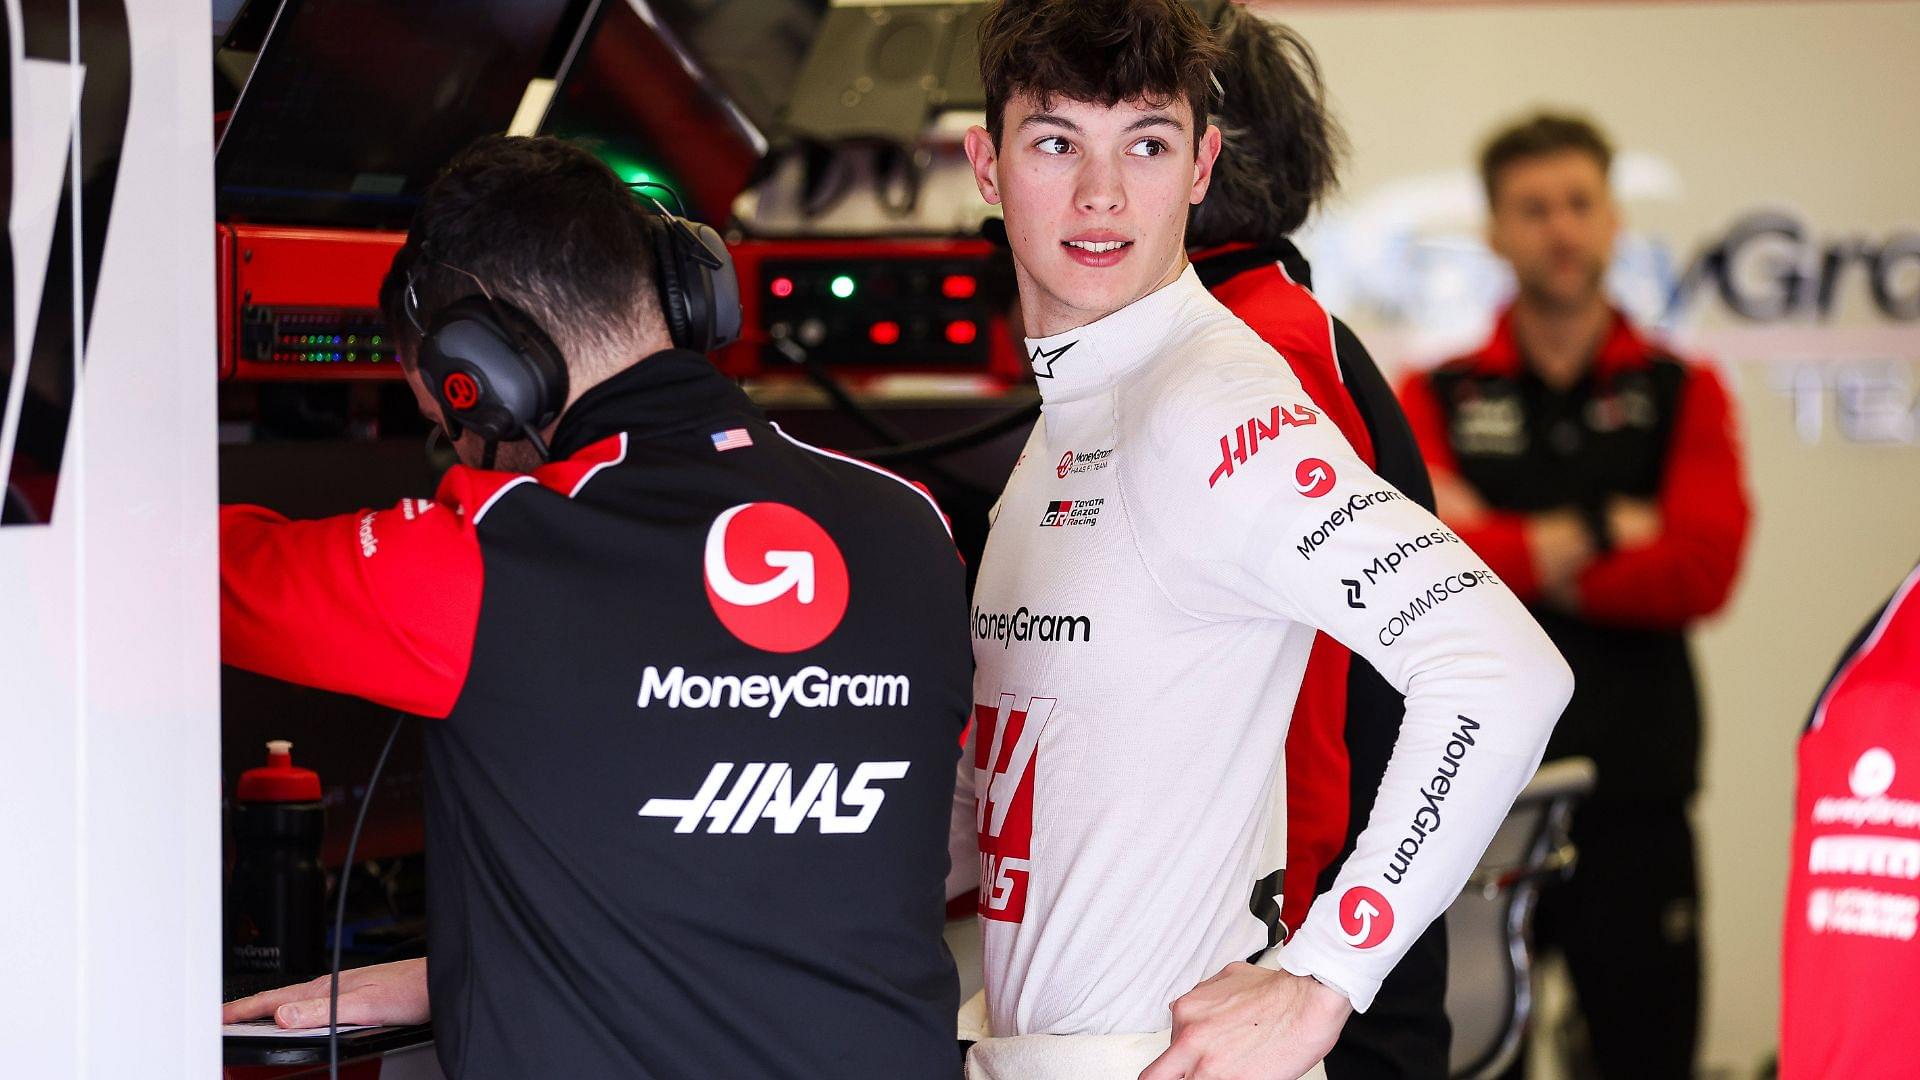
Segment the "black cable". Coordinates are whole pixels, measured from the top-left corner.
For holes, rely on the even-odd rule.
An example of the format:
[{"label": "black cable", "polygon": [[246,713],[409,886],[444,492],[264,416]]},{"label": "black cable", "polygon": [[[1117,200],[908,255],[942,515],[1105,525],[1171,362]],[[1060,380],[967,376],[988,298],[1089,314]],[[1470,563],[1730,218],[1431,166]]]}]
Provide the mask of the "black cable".
[{"label": "black cable", "polygon": [[908,441],[905,434],[855,399],[840,380],[813,358],[810,352],[790,338],[773,338],[772,345],[782,357],[800,369],[810,381],[827,394],[832,403],[873,436],[889,446],[903,445]]},{"label": "black cable", "polygon": [[906,463],[960,451],[989,442],[1031,423],[1040,414],[1040,402],[1034,401],[955,433],[915,443],[901,444],[853,453],[856,458],[876,464]]},{"label": "black cable", "polygon": [[407,717],[402,714],[397,716],[367,783],[350,837],[337,886],[337,897],[329,996],[328,1050],[329,1054],[329,1080],[338,1080],[339,1049],[338,1044],[338,1003],[344,921],[348,880],[352,871],[354,854],[377,781]]},{"label": "black cable", "polygon": [[551,450],[536,428],[531,425],[522,425],[522,434],[532,445],[538,454],[543,464],[551,461]]}]

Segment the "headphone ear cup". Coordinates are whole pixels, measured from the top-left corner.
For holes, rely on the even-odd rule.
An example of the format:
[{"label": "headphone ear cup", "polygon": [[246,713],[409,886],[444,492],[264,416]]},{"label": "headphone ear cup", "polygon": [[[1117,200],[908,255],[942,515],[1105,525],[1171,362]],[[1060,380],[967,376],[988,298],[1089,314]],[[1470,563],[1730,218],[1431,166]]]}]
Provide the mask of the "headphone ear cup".
[{"label": "headphone ear cup", "polygon": [[692,325],[687,298],[688,268],[670,222],[661,215],[646,213],[646,227],[652,240],[658,296],[663,316],[673,344],[679,347],[692,349]]},{"label": "headphone ear cup", "polygon": [[534,320],[511,305],[491,302],[479,295],[453,302],[435,314],[420,350],[420,373],[443,412],[449,431],[465,426],[489,442],[512,441],[550,421],[565,403],[568,381],[563,357]]},{"label": "headphone ear cup", "polygon": [[738,339],[743,318],[737,278],[730,251],[716,230],[702,223],[687,221],[686,225],[691,235],[719,265],[716,269],[689,259],[691,271],[698,275],[698,287],[685,290],[690,312],[690,323],[699,342],[693,348],[704,353],[723,347]]}]

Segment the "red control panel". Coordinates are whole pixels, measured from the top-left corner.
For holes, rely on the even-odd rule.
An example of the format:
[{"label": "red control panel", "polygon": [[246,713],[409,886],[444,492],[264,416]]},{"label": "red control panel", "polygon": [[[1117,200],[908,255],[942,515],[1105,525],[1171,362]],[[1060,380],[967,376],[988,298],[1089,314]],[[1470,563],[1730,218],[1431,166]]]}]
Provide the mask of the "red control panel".
[{"label": "red control panel", "polygon": [[[985,374],[1018,381],[1027,373],[1006,324],[1008,286],[995,280],[994,248],[984,240],[748,240],[732,245],[744,314],[741,339],[713,357],[723,372],[744,378],[792,369],[774,342],[788,337],[822,365],[847,374],[914,372]],[[248,380],[319,380],[399,377],[393,342],[377,308],[380,283],[405,238],[404,233],[222,224],[218,228],[220,377]]]},{"label": "red control panel", "polygon": [[216,226],[220,303],[220,371],[222,378],[311,380],[400,377],[392,340],[378,310],[379,286],[405,233],[239,225]]}]

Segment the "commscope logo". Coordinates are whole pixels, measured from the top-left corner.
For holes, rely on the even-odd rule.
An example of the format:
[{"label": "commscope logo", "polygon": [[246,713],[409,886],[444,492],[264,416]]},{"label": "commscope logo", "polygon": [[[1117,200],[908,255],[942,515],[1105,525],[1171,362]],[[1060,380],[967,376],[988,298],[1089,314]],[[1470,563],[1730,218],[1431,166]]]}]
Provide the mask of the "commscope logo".
[{"label": "commscope logo", "polygon": [[1450,598],[1482,585],[1500,583],[1490,571],[1474,570],[1450,575],[1430,586],[1385,623],[1376,636],[1382,646],[1392,646],[1408,631],[1419,618]]}]

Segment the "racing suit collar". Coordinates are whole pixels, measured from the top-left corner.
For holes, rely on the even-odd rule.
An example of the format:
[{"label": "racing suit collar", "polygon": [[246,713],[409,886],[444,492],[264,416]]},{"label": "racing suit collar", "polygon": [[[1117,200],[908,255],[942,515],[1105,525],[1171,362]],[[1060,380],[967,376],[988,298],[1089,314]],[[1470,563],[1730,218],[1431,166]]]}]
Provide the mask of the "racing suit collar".
[{"label": "racing suit collar", "polygon": [[1209,297],[1191,263],[1173,282],[1092,323],[1049,337],[1024,339],[1030,363],[1043,400],[1063,401],[1105,388],[1157,354],[1185,320],[1182,312],[1198,298]]},{"label": "racing suit collar", "polygon": [[604,439],[625,432],[638,439],[683,430],[709,421],[719,415],[738,415],[760,420],[760,411],[732,381],[718,371],[705,356],[686,350],[671,348],[651,354],[588,390],[566,410],[555,431],[552,443],[554,460],[563,460]]}]

